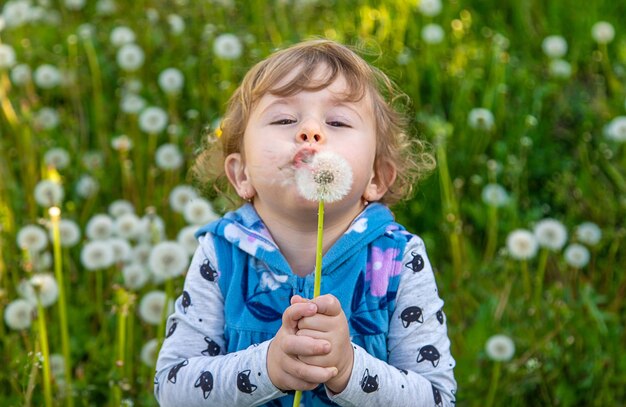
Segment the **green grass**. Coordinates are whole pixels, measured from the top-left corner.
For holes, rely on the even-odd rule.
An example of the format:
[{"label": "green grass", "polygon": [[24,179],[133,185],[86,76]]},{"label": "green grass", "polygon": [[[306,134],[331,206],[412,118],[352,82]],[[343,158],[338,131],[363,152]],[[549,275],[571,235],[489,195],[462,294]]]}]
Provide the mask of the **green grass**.
[{"label": "green grass", "polygon": [[[117,10],[110,14],[98,13],[95,1],[76,11],[55,0],[42,11],[45,18],[59,20],[58,24],[39,22],[14,26],[6,20],[0,42],[14,48],[17,61],[34,69],[43,64],[55,65],[73,79],[67,84],[44,90],[32,83],[18,87],[10,77],[11,69],[0,69],[0,313],[17,297],[19,282],[41,271],[54,272],[54,263],[37,270],[30,255],[15,244],[18,231],[28,224],[49,224],[48,210],[35,202],[34,187],[43,179],[58,179],[65,189],[61,218],[77,221],[83,236],[77,246],[62,249],[71,367],[72,397],[59,397],[58,405],[111,405],[130,399],[137,405],[156,405],[152,393],[153,367],[142,363],[139,356],[144,343],[159,336],[158,327],[144,323],[136,313],[143,294],[156,289],[165,291],[165,282],[151,282],[137,290],[124,289],[120,263],[94,272],[86,271],[80,260],[87,221],[118,199],[127,199],[141,218],[151,207],[165,221],[164,235],[151,238],[173,240],[187,221],[168,205],[172,187],[190,181],[186,173],[201,142],[223,113],[227,99],[249,67],[275,49],[316,35],[366,47],[365,58],[389,74],[411,99],[415,133],[431,143],[439,164],[434,174],[419,185],[414,198],[393,208],[400,222],[425,239],[444,300],[459,386],[457,406],[484,406],[496,365],[485,352],[485,342],[493,335],[503,333],[512,338],[517,348],[512,359],[501,364],[493,406],[616,406],[626,404],[625,295],[626,144],[605,138],[604,128],[613,118],[626,115],[626,34],[622,20],[626,4],[618,1],[514,1],[474,0],[444,2],[441,13],[430,18],[419,13],[414,1],[253,1],[249,2],[205,1],[164,1],[116,2]],[[29,330],[15,331],[0,323],[0,399],[2,406],[44,405],[44,371],[40,358],[40,332],[35,319]],[[543,266],[539,255],[527,261],[530,289],[524,286],[523,264],[506,253],[506,238],[514,229],[530,229],[543,218],[557,218],[568,230],[568,243],[576,241],[575,228],[583,222],[594,222],[603,230],[600,243],[588,247],[592,260],[578,271],[567,264],[562,249],[548,253]],[[148,105],[166,109],[172,127],[151,136],[138,128],[137,115],[123,112],[119,106],[123,94],[140,83],[136,92]],[[123,72],[116,63],[116,49],[108,39],[112,29],[122,24],[132,29],[145,54],[145,64],[135,72]],[[562,59],[571,64],[571,76],[559,79],[549,73],[550,58],[542,52],[542,40],[549,35],[563,35],[569,47]],[[178,170],[163,171],[154,164],[154,148],[172,142],[182,150],[185,164]],[[236,34],[243,44],[243,54],[235,60],[220,59],[213,52],[214,39],[222,33]],[[57,303],[45,310],[50,352],[61,354],[63,331]],[[185,77],[184,88],[177,96],[167,96],[156,83],[160,71],[177,67]],[[494,212],[480,198],[486,183],[499,183],[511,198]],[[477,130],[468,125],[468,112],[481,106],[494,114],[493,131]],[[58,146],[70,153],[70,166],[57,170],[44,166],[44,153]],[[598,21],[609,21],[616,29],[615,39],[604,46],[594,42],[590,28]],[[439,23],[446,35],[440,44],[425,44],[420,34],[427,23]],[[38,127],[35,118],[42,107],[55,108],[60,124],[48,130]],[[99,191],[91,197],[80,196],[75,187],[84,174],[98,181]],[[134,142],[127,154],[112,149],[111,140],[124,133]],[[176,14],[186,23],[182,34],[173,33],[167,16]],[[53,371],[52,392],[58,396],[63,386]],[[176,277],[169,288],[179,293],[183,277]],[[219,211],[223,198],[209,195]],[[93,28],[93,35],[84,37],[85,23]],[[495,244],[491,255],[487,249],[490,234]],[[536,282],[538,270],[545,272],[540,286]],[[95,156],[100,164],[90,165],[84,161]],[[14,2],[4,2],[4,13]]]}]

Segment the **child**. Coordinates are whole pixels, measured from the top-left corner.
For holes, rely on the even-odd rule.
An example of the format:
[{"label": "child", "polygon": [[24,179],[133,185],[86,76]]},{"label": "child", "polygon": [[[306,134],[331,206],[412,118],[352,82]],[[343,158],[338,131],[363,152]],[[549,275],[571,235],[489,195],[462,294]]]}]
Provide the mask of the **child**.
[{"label": "child", "polygon": [[[431,156],[423,152],[422,143],[409,141],[401,113],[392,107],[398,95],[388,78],[346,47],[327,40],[310,40],[278,52],[253,67],[232,97],[222,123],[220,168],[238,195],[248,203],[198,231],[199,244],[187,274],[184,289],[167,324],[167,334],[158,358],[154,393],[163,406],[292,406],[294,390],[303,390],[302,403],[307,406],[329,405],[362,406],[447,406],[455,403],[454,360],[450,353],[444,313],[423,241],[395,222],[387,205],[408,194],[414,181],[434,164]],[[317,203],[301,198],[294,181],[295,168],[322,151],[330,151],[344,158],[352,169],[352,185],[345,198],[326,205],[321,295],[312,300],[317,229]],[[211,146],[198,160],[196,168],[204,171],[216,162]]]}]

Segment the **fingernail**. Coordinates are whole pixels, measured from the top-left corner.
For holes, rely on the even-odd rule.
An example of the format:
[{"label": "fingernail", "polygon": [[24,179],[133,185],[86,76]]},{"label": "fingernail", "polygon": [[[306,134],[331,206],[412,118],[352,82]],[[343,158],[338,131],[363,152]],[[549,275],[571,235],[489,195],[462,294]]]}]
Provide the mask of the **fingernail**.
[{"label": "fingernail", "polygon": [[335,377],[338,373],[338,369],[335,367],[333,367],[331,368],[332,372],[332,376]]},{"label": "fingernail", "polygon": [[309,303],[307,309],[310,311],[316,311],[316,305],[312,303]]}]

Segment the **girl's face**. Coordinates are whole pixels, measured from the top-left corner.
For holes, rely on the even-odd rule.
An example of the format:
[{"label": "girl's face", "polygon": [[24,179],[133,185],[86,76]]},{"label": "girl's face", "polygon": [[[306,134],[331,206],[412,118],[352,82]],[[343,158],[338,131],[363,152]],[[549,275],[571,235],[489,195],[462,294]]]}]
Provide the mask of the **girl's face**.
[{"label": "girl's face", "polygon": [[345,209],[357,213],[363,208],[363,200],[372,201],[380,199],[388,188],[375,176],[374,165],[376,153],[376,128],[369,96],[355,102],[346,100],[347,86],[344,77],[340,77],[327,87],[318,91],[303,91],[287,97],[273,95],[269,93],[263,96],[253,108],[244,135],[242,153],[232,154],[226,159],[226,172],[241,197],[246,198],[254,197],[254,204],[259,213],[269,210],[276,211],[300,211],[304,208],[317,208],[316,203],[307,201],[299,195],[294,180],[294,169],[305,159],[321,151],[331,151],[343,157],[349,164],[353,173],[353,183],[349,194],[337,203],[330,204],[329,208]]}]

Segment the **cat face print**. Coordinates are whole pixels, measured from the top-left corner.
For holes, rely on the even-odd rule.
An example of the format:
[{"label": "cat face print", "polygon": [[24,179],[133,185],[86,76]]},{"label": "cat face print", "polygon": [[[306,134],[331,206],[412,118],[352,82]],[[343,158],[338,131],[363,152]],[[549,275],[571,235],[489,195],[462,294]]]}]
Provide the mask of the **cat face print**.
[{"label": "cat face print", "polygon": [[253,393],[257,389],[257,385],[250,383],[250,375],[251,371],[249,369],[238,373],[237,378],[237,387],[241,392],[249,394]]},{"label": "cat face print", "polygon": [[369,371],[370,370],[366,369],[360,383],[360,385],[362,389],[365,393],[371,393],[377,390],[378,390],[378,375],[372,376],[370,376]]}]

